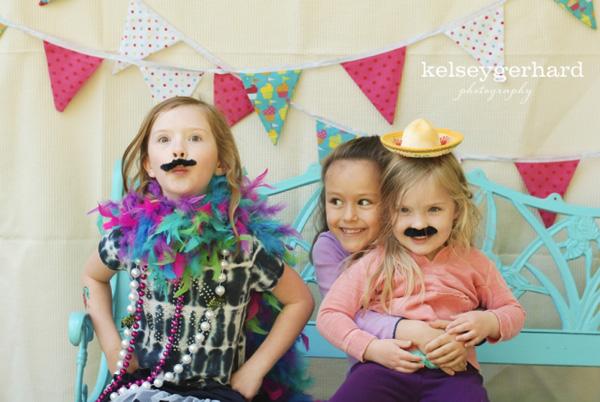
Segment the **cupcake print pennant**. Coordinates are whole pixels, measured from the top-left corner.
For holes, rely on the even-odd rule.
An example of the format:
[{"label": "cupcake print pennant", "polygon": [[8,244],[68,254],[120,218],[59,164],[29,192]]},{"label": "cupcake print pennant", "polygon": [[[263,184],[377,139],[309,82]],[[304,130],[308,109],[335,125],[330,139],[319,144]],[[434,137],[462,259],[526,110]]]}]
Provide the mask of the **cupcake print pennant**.
[{"label": "cupcake print pennant", "polygon": [[593,0],[553,0],[558,4],[565,10],[569,12],[583,23],[592,29],[596,29],[597,27],[596,21],[594,13],[594,9]]},{"label": "cupcake print pennant", "polygon": [[318,149],[318,155],[320,163],[336,148],[341,144],[358,137],[356,134],[348,132],[339,128],[325,123],[319,120],[316,120],[316,129]]},{"label": "cupcake print pennant", "polygon": [[298,81],[301,70],[291,70],[289,71],[284,71],[249,74],[240,74],[247,95],[267,132],[270,139],[275,146],[279,139],[289,108],[289,103]]}]

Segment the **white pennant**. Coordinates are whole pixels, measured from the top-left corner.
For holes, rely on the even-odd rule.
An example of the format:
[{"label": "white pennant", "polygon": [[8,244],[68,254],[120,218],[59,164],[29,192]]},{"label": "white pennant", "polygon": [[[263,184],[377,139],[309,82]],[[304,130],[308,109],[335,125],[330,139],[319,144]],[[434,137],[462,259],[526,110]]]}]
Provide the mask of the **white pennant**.
[{"label": "white pennant", "polygon": [[[139,0],[131,0],[127,12],[127,17],[119,49],[119,53],[125,57],[134,59],[141,60],[153,53],[157,52],[174,44],[181,40],[179,32],[175,30],[157,14],[151,10]],[[119,61],[114,65],[113,75],[131,65],[123,62]]]},{"label": "white pennant", "polygon": [[199,72],[184,70],[177,70],[143,66],[139,68],[149,88],[153,97],[157,101],[161,101],[174,96],[191,96],[203,75],[203,73]]},{"label": "white pennant", "polygon": [[502,4],[496,8],[491,9],[466,22],[463,22],[443,32],[459,46],[460,46],[483,66],[489,68],[500,67],[504,67],[504,9]]}]

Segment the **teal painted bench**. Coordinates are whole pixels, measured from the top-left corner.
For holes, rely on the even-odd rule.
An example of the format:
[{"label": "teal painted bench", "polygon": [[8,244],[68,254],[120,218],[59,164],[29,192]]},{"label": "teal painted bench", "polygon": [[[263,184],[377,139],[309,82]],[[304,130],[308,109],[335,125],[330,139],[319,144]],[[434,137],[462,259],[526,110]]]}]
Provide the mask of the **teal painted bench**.
[{"label": "teal painted bench", "polygon": [[[600,367],[600,269],[594,264],[600,256],[600,231],[598,224],[600,209],[572,205],[564,202],[558,194],[552,194],[543,200],[499,185],[489,180],[481,170],[473,170],[467,176],[475,191],[475,202],[481,206],[484,217],[484,233],[481,248],[496,264],[515,295],[525,302],[529,296],[543,306],[543,312],[537,317],[528,311],[528,322],[545,322],[541,328],[527,326],[518,336],[509,341],[496,344],[484,344],[478,347],[478,358],[481,363],[503,364]],[[94,388],[89,392],[83,381],[83,373],[86,365],[88,344],[93,338],[93,328],[89,316],[83,312],[73,312],[69,318],[69,338],[71,343],[78,348],[75,387],[75,402],[94,401],[109,380],[105,357],[102,356]],[[279,182],[269,189],[262,189],[263,194],[271,196],[296,190],[320,182],[320,165],[311,165],[304,174]],[[310,341],[309,357],[332,358],[345,358],[344,354],[329,344],[316,330],[314,321],[310,321],[304,330]],[[126,313],[129,278],[126,273],[119,273],[111,279],[114,321],[118,324]],[[497,255],[497,231],[509,229],[525,237],[524,245],[508,260]],[[321,188],[317,184],[292,223],[299,232],[303,233],[316,208]],[[534,208],[541,208],[559,214],[556,224],[545,229]],[[117,162],[113,172],[112,199],[119,199],[122,193],[120,166]],[[307,283],[316,283],[314,268],[309,262],[302,267],[296,267]],[[312,239],[299,239],[292,245],[305,253],[309,252]],[[546,321],[552,321],[552,326],[548,328]]]}]

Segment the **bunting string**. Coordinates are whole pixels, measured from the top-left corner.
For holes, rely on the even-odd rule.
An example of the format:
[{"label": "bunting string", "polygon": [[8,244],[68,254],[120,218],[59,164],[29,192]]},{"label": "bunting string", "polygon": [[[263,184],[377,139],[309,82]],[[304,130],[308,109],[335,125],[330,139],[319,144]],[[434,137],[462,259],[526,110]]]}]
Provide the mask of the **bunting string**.
[{"label": "bunting string", "polygon": [[570,161],[578,159],[588,159],[600,157],[600,151],[594,151],[590,152],[586,152],[567,155],[551,155],[530,157],[528,156],[505,156],[483,155],[463,154],[457,153],[458,158],[465,160],[499,162],[533,163],[554,162],[561,162]]},{"label": "bunting string", "polygon": [[[497,162],[531,163],[554,162],[561,162],[579,159],[590,159],[600,157],[600,151],[593,151],[564,155],[523,156],[505,156],[487,155],[465,154],[456,151],[455,154],[462,160]],[[296,110],[310,117],[315,120],[321,121],[326,124],[347,132],[352,133],[360,137],[374,135],[381,135],[381,133],[368,132],[363,130],[351,128],[347,126],[312,112],[294,102],[290,102],[290,106]]]},{"label": "bunting string", "polygon": [[[188,68],[157,62],[146,61],[125,56],[118,53],[101,50],[91,49],[45,33],[35,30],[0,16],[0,23],[28,34],[55,45],[74,51],[92,56],[133,65],[175,70],[193,72],[216,73],[235,73],[252,74],[288,70],[304,70],[325,67],[358,60],[374,56],[416,43],[433,36],[441,34],[455,26],[478,17],[504,4],[508,0],[495,0],[482,8],[468,15],[449,22],[435,29],[387,46],[361,53],[343,57],[297,64],[264,67],[260,68],[237,68],[230,66],[211,52],[206,48],[177,29],[161,16],[162,22],[168,25],[171,30],[177,33],[182,42],[189,46],[199,53],[206,59],[216,66],[216,68]],[[144,3],[144,6],[157,14],[155,10]]]},{"label": "bunting string", "polygon": [[[303,70],[340,64],[341,65],[374,57],[389,52],[396,51],[417,42],[438,34],[448,34],[448,30],[479,18],[487,18],[488,13],[497,11],[508,0],[495,0],[478,10],[442,25],[433,30],[385,47],[350,56],[292,65],[271,66],[262,68],[234,68],[206,48],[177,29],[141,0],[131,0],[131,5],[143,7],[160,19],[160,23],[172,31],[179,41],[188,45],[216,67],[212,68],[189,68],[133,58],[123,54],[88,48],[8,20],[0,15],[0,28],[4,26],[15,29],[42,40],[47,45],[62,47],[62,51],[71,51],[91,58],[106,59],[122,63],[135,65],[139,67],[151,89],[153,97],[160,100],[172,92],[153,90],[152,75],[159,71],[169,76],[170,72],[175,77],[184,72],[185,79],[173,87],[191,92],[204,72],[222,76],[233,73],[237,78],[249,80],[248,76],[259,73],[288,74],[294,70],[296,75]],[[285,91],[264,91],[268,88],[260,88],[259,95],[265,94],[270,102],[276,95],[284,99],[274,114],[271,106],[262,111],[265,116],[260,115],[259,105],[255,101],[254,108],[261,117],[265,117],[270,121],[262,121],[273,143],[277,142],[284,119],[287,105],[323,124],[355,136],[369,135],[364,131],[351,128],[314,113],[291,101],[291,96],[297,77],[291,78],[289,92],[286,85]],[[485,155],[457,155],[463,160],[492,161],[522,163],[535,163],[569,161],[577,159],[595,158],[600,156],[600,150],[571,155],[524,157]],[[247,105],[240,108],[236,105],[239,109],[238,121],[253,110]],[[247,94],[252,101],[252,88],[246,87]],[[385,118],[392,124],[393,115]],[[273,75],[268,79],[271,81],[280,77]],[[265,102],[264,96],[259,101]],[[276,120],[281,113],[281,120]],[[232,102],[229,98],[225,102]]]}]

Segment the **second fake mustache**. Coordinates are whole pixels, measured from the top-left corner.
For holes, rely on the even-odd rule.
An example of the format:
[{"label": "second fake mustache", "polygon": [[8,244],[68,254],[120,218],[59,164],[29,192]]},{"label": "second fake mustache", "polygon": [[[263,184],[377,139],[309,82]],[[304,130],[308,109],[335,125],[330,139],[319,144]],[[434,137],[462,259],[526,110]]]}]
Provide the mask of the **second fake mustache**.
[{"label": "second fake mustache", "polygon": [[433,235],[437,233],[437,229],[435,227],[429,226],[422,229],[408,228],[404,231],[404,235],[408,236],[409,237],[421,237],[426,236],[428,237]]},{"label": "second fake mustache", "polygon": [[167,172],[173,169],[178,166],[185,166],[183,167],[193,166],[197,164],[197,162],[196,161],[191,159],[187,160],[185,159],[179,158],[167,163],[160,166],[163,170]]}]

